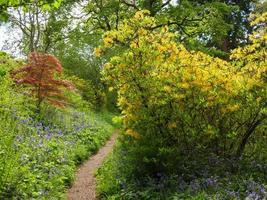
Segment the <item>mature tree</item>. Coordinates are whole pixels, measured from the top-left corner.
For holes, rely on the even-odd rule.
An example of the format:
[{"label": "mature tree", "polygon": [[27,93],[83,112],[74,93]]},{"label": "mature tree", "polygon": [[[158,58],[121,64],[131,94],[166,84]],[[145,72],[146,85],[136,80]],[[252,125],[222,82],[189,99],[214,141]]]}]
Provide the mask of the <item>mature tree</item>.
[{"label": "mature tree", "polygon": [[[217,41],[217,43],[213,44],[218,48],[225,52],[229,53],[232,49],[236,48],[240,45],[245,44],[248,42],[248,35],[251,34],[252,30],[251,25],[250,27],[249,17],[254,7],[257,0],[246,0],[242,1],[234,0],[224,0],[224,3],[228,5],[232,5],[236,8],[230,11],[232,12],[226,13],[223,16],[224,22],[230,25],[228,30],[226,30],[225,35],[220,38],[220,41]],[[211,42],[210,45],[212,45],[212,44]]]},{"label": "mature tree", "polygon": [[39,1],[30,3],[26,8],[22,7],[14,8],[9,10],[9,20],[13,27],[21,31],[22,33],[22,37],[19,42],[19,46],[22,50],[24,54],[36,51],[45,52],[53,52],[58,42],[67,38],[68,30],[67,29],[70,24],[69,18],[70,4],[67,4],[59,8],[49,7],[45,9],[39,6]]}]

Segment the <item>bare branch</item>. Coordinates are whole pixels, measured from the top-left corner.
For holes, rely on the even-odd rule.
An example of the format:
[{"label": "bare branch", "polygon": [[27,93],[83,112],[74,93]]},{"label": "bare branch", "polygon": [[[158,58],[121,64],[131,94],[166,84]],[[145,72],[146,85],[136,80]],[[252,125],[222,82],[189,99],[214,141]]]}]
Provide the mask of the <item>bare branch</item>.
[{"label": "bare branch", "polygon": [[172,0],[167,0],[166,2],[161,5],[161,8],[163,8],[168,5],[171,1]]}]

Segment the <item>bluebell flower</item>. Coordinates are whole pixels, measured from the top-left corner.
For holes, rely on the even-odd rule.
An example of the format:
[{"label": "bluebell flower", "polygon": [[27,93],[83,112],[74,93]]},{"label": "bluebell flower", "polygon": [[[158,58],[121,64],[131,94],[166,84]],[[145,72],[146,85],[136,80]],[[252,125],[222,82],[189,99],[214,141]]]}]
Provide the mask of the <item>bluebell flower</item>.
[{"label": "bluebell flower", "polygon": [[262,195],[267,198],[267,191],[265,187],[266,186],[261,185],[259,190]]},{"label": "bluebell flower", "polygon": [[50,140],[52,138],[52,134],[50,133],[49,133],[44,137],[48,140]]},{"label": "bluebell flower", "polygon": [[50,127],[49,126],[45,126],[44,129],[45,131],[49,131],[50,129]]},{"label": "bluebell flower", "polygon": [[23,140],[23,136],[21,135],[17,135],[15,139],[16,142],[21,142]]},{"label": "bluebell flower", "polygon": [[250,193],[246,198],[246,200],[262,200],[260,196],[255,192],[254,191]]},{"label": "bluebell flower", "polygon": [[191,191],[195,193],[196,192],[198,192],[201,188],[201,186],[198,180],[193,180],[192,182],[191,180],[189,187]]},{"label": "bluebell flower", "polygon": [[217,179],[213,177],[209,177],[211,178],[207,178],[204,182],[204,185],[207,187],[212,187],[217,186]]}]

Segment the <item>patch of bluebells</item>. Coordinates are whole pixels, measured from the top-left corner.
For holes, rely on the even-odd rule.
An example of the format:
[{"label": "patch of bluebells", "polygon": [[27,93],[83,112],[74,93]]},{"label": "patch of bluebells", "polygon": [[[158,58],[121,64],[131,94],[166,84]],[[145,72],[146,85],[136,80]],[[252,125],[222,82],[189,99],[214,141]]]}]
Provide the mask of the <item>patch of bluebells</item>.
[{"label": "patch of bluebells", "polygon": [[92,126],[83,126],[84,122],[82,120],[82,122],[77,120],[76,122],[72,123],[72,127],[68,127],[68,128],[55,125],[56,124],[48,124],[43,121],[39,121],[37,122],[32,119],[33,118],[30,118],[26,119],[21,119],[18,124],[25,129],[29,130],[24,132],[29,132],[31,133],[27,135],[25,134],[17,135],[16,138],[15,143],[19,144],[23,142],[27,142],[28,140],[28,145],[34,149],[40,149],[46,147],[46,143],[50,141],[54,141],[59,142],[59,139],[63,141],[65,145],[72,145],[76,143],[78,139],[79,138],[75,138],[75,135],[80,132],[85,131]]},{"label": "patch of bluebells", "polygon": [[200,191],[202,187],[200,181],[197,179],[190,181],[189,186],[190,191],[193,191],[191,192],[196,193]]},{"label": "patch of bluebells", "polygon": [[256,200],[267,199],[267,190],[266,186],[257,182],[253,180],[248,180],[246,184],[247,188],[246,189],[246,195],[247,195],[246,199],[251,200]]},{"label": "patch of bluebells", "polygon": [[220,184],[218,178],[219,177],[213,177],[213,176],[205,178],[196,178],[189,181],[184,180],[182,176],[179,176],[177,180],[177,188],[179,192],[182,192],[189,191],[193,194],[197,193],[203,190],[212,189],[216,189],[218,188]]},{"label": "patch of bluebells", "polygon": [[[202,191],[220,191],[216,193],[218,194],[216,199],[235,199],[258,200],[262,200],[267,199],[267,189],[266,185],[257,182],[253,180],[249,180],[243,179],[243,181],[240,177],[240,181],[242,180],[242,186],[237,189],[232,188],[230,187],[234,185],[236,186],[240,183],[236,182],[231,182],[231,177],[227,178],[226,181],[222,178],[218,177],[208,177],[210,178],[195,179],[189,182],[189,183],[180,178],[178,182],[178,191],[180,192],[184,192],[189,191],[193,194],[196,194]],[[246,188],[245,192],[241,189],[242,187]],[[215,193],[211,193],[212,195]]]},{"label": "patch of bluebells", "polygon": [[218,185],[218,179],[215,177],[212,176],[204,180],[202,184],[204,188],[215,187],[219,186]]},{"label": "patch of bluebells", "polygon": [[[44,121],[42,120],[37,121],[30,117],[27,118],[18,116],[15,111],[13,114],[13,118],[17,123],[18,134],[16,136],[14,140],[14,146],[20,153],[19,164],[29,171],[29,178],[27,174],[21,180],[27,181],[23,185],[27,186],[28,180],[32,177],[36,176],[34,188],[35,191],[29,191],[29,195],[32,193],[39,194],[38,198],[46,198],[50,195],[51,189],[46,188],[45,183],[46,181],[48,186],[50,179],[57,179],[58,184],[62,183],[61,178],[64,179],[64,170],[70,171],[74,169],[74,160],[77,156],[73,156],[73,151],[80,145],[83,134],[98,136],[94,134],[103,124],[98,125],[91,117],[81,112],[74,112],[68,115],[63,114],[57,116],[57,120]],[[62,188],[60,192],[65,191]]]},{"label": "patch of bluebells", "polygon": [[[179,194],[187,194],[191,196],[197,195],[204,192],[208,199],[229,200],[227,199],[246,200],[263,200],[267,199],[267,186],[264,181],[256,180],[252,179],[246,171],[238,171],[242,174],[235,174],[235,172],[227,171],[228,170],[217,172],[212,171],[212,168],[204,165],[197,171],[188,172],[192,174],[186,174],[182,173],[177,175],[167,176],[160,172],[157,173],[152,181],[151,178],[136,180],[136,185],[143,190],[145,188],[151,188],[156,189],[155,191],[161,190],[162,191],[168,190],[172,188]],[[210,160],[216,161],[216,165],[221,165],[223,161],[218,159],[219,158],[215,158]],[[258,168],[259,172],[263,167],[264,169],[264,164],[257,163]],[[122,189],[127,191],[127,184],[122,184]]]},{"label": "patch of bluebells", "polygon": [[236,199],[240,200],[240,195],[239,191],[235,191],[226,189],[224,189],[224,193],[226,194],[220,194],[218,195],[222,198],[219,199],[228,199],[226,198],[231,199]]},{"label": "patch of bluebells", "polygon": [[[18,117],[15,118],[18,119],[18,125],[25,128],[30,129],[37,134],[40,138],[44,139],[49,140],[63,136],[70,135],[74,135],[84,130],[92,128],[92,124],[90,119],[86,118],[84,113],[80,113],[76,112],[72,115],[73,118],[69,120],[69,121],[73,122],[68,124],[70,125],[64,126],[58,125],[50,123],[46,123],[43,121],[35,121],[31,118],[21,119]],[[23,135],[17,135],[16,140],[16,141],[21,142],[23,137]],[[67,122],[62,122],[64,121],[64,117],[63,116],[59,119],[61,119],[61,123],[69,123]]]}]

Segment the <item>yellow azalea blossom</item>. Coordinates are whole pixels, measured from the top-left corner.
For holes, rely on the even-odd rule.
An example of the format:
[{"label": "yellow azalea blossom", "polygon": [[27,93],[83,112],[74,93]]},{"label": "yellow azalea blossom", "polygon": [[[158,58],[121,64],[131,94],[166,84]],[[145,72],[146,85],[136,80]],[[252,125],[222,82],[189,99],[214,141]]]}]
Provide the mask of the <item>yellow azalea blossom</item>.
[{"label": "yellow azalea blossom", "polygon": [[113,43],[113,39],[109,37],[106,37],[103,39],[104,43],[105,46],[109,45]]},{"label": "yellow azalea blossom", "polygon": [[184,82],[185,83],[180,83],[180,85],[179,86],[184,89],[188,89],[190,86],[188,83]]},{"label": "yellow azalea blossom", "polygon": [[140,134],[135,131],[131,129],[127,129],[126,132],[126,134],[131,136],[136,139],[140,139],[141,138]]},{"label": "yellow azalea blossom", "polygon": [[111,93],[112,92],[114,88],[113,87],[109,87],[108,89]]},{"label": "yellow azalea blossom", "polygon": [[171,93],[172,90],[170,86],[164,86],[164,91],[170,93]]},{"label": "yellow azalea blossom", "polygon": [[95,48],[94,53],[97,57],[101,56],[102,50],[99,48]]},{"label": "yellow azalea blossom", "polygon": [[228,105],[225,107],[221,109],[221,112],[225,114],[226,113],[230,113],[236,111],[240,108],[240,105],[234,104],[236,105]]},{"label": "yellow azalea blossom", "polygon": [[227,109],[231,112],[233,112],[239,109],[240,107],[240,105],[239,105],[235,104],[237,105],[232,105],[227,107]]},{"label": "yellow azalea blossom", "polygon": [[169,123],[168,124],[168,128],[171,129],[177,128],[177,124],[175,122],[171,122]]},{"label": "yellow azalea blossom", "polygon": [[133,48],[138,48],[138,46],[136,42],[131,42],[130,47]]}]

